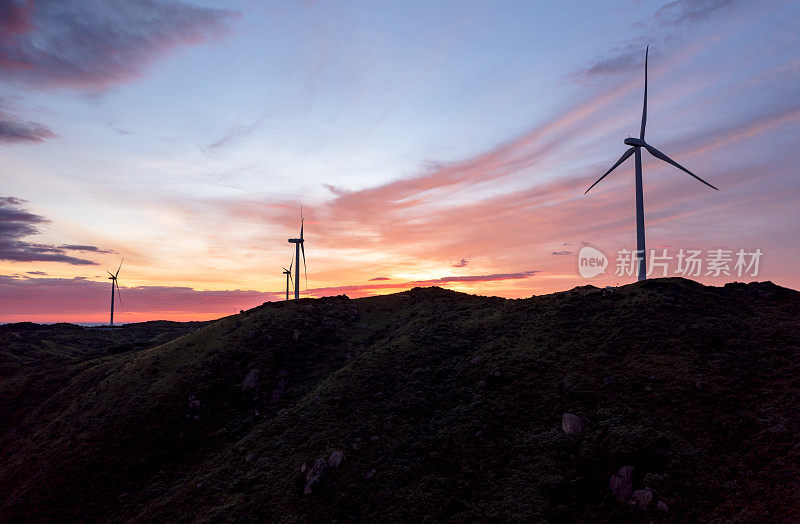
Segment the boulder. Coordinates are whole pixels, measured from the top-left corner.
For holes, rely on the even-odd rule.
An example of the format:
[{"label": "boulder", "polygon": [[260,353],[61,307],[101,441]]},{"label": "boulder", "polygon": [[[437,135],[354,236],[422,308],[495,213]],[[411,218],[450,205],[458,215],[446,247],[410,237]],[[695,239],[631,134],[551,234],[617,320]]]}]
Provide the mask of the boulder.
[{"label": "boulder", "polygon": [[281,370],[278,374],[278,378],[276,386],[272,392],[271,401],[273,403],[277,403],[285,392],[288,385],[289,379],[287,370]]},{"label": "boulder", "polygon": [[313,491],[313,486],[319,483],[319,477],[312,477],[311,479],[307,478],[304,488],[303,494],[306,495],[310,495]]},{"label": "boulder", "polygon": [[618,474],[619,475],[627,479],[632,481],[633,477],[634,470],[634,466],[630,465],[626,466],[624,466],[619,469]]},{"label": "boulder", "polygon": [[255,368],[249,371],[242,381],[241,388],[243,392],[249,391],[255,389],[259,378],[260,370]]},{"label": "boulder", "polygon": [[628,503],[628,505],[635,509],[644,511],[648,509],[653,502],[653,493],[648,489],[634,491]]},{"label": "boulder", "polygon": [[581,434],[585,427],[584,421],[579,417],[573,414],[567,413],[562,414],[562,428],[565,433],[569,435],[576,435]]},{"label": "boulder", "polygon": [[609,482],[609,486],[616,499],[620,503],[624,503],[632,493],[632,478],[633,466],[626,466],[619,469],[619,473],[612,475]]},{"label": "boulder", "polygon": [[342,463],[344,459],[344,453],[341,451],[334,451],[329,458],[327,463],[329,467],[337,470]]},{"label": "boulder", "polygon": [[[313,487],[319,483],[327,467],[327,461],[322,458],[317,458],[313,467],[306,473],[306,482],[303,491],[304,495],[310,495],[313,491]],[[304,463],[303,467],[307,467]]]}]

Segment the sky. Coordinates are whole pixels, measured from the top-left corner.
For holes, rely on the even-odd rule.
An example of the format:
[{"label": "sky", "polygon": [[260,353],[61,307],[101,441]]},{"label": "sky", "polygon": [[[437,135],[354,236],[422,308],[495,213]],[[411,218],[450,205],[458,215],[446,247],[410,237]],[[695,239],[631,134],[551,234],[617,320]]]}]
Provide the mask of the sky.
[{"label": "sky", "polygon": [[[451,1],[443,2],[63,0],[0,0],[0,322],[100,322],[108,320],[110,282],[107,271],[120,270],[115,322],[212,319],[285,297],[283,268],[292,262],[302,207],[307,277],[300,275],[302,296],[368,296],[433,285],[476,294],[520,298],[566,290],[580,285],[611,286],[635,281],[624,253],[636,249],[633,159],[627,161],[584,196],[584,192],[625,152],[624,138],[638,135],[641,118],[645,48],[649,45],[647,141],[720,190],[715,191],[644,152],[643,159],[647,248],[656,255],[652,276],[686,276],[710,285],[768,280],[797,290],[800,219],[800,3],[785,1],[708,0],[583,2]],[[606,256],[604,271],[587,279],[579,267],[589,248]],[[684,263],[692,252],[700,267]]]}]

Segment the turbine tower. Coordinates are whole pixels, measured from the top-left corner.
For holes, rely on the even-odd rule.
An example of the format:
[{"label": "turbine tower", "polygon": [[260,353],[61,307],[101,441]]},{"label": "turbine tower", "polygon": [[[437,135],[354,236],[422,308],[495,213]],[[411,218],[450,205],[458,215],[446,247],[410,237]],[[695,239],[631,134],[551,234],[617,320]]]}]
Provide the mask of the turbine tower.
[{"label": "turbine tower", "polygon": [[295,266],[295,277],[294,281],[295,297],[296,301],[299,297],[300,290],[299,285],[299,260],[302,251],[302,255],[304,267],[304,272],[306,276],[306,283],[307,281],[307,273],[304,249],[303,226],[302,205],[301,207],[301,226],[300,237],[288,239],[288,243],[294,243],[296,250],[294,260],[298,262]]},{"label": "turbine tower", "polygon": [[122,261],[121,261],[116,273],[112,273],[108,270],[109,278],[112,282],[111,302],[110,317],[110,326],[113,327],[114,313],[114,306],[115,298],[114,291],[116,286],[117,295],[119,298],[120,304],[122,305],[121,297],[117,281],[118,275],[121,269]]},{"label": "turbine tower", "polygon": [[290,264],[290,268],[289,269],[283,268],[283,272],[286,276],[286,300],[288,301],[289,299],[290,283],[292,279],[291,274],[292,270],[292,266],[294,261],[293,259]]},{"label": "turbine tower", "polygon": [[641,149],[645,148],[651,155],[678,168],[714,190],[718,189],[676,162],[654,147],[645,142],[645,131],[647,111],[647,65],[649,50],[649,44],[646,50],[644,92],[644,98],[640,134],[639,138],[628,137],[623,141],[626,145],[630,146],[610,169],[587,189],[585,194],[632,155],[635,155],[636,216],[637,236],[638,281],[645,280],[647,272],[645,238],[643,193]]}]

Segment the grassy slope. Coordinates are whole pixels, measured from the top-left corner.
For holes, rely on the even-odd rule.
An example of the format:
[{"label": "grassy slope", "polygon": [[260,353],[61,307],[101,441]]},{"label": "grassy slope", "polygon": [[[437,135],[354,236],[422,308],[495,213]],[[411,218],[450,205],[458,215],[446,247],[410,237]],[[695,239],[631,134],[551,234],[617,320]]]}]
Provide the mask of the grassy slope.
[{"label": "grassy slope", "polygon": [[[0,436],[7,430],[14,431],[22,420],[34,409],[39,406],[58,391],[72,376],[95,365],[95,360],[123,352],[151,348],[197,330],[206,322],[186,322],[152,321],[140,323],[132,323],[110,329],[103,327],[84,327],[66,323],[42,325],[27,322],[0,325]],[[7,439],[0,437],[0,450]]]},{"label": "grassy slope", "polygon": [[[248,521],[452,520],[585,521],[629,520],[635,516],[616,503],[608,487],[609,477],[622,465],[635,465],[634,489],[648,486],[671,507],[667,519],[769,521],[800,517],[796,494],[800,488],[800,338],[800,295],[767,283],[711,288],[680,279],[663,279],[606,292],[589,287],[523,300],[478,297],[432,288],[355,301],[342,297],[265,305],[206,326],[195,333],[143,351],[121,353],[68,366],[68,379],[0,439],[0,519],[54,519]],[[344,450],[345,464],[325,476],[313,495],[303,496],[300,464]],[[564,411],[582,416],[589,424],[582,436],[568,437],[559,427]],[[261,371],[257,389],[242,392],[241,381],[253,367]]]}]

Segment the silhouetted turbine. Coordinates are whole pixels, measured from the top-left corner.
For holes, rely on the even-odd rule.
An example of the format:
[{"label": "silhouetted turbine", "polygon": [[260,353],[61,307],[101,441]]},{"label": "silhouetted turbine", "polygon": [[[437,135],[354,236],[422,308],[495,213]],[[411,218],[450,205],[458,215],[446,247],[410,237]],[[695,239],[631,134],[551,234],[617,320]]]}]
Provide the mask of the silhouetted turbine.
[{"label": "silhouetted turbine", "polygon": [[307,271],[304,251],[303,224],[304,220],[302,214],[302,205],[301,207],[301,229],[299,238],[288,239],[288,242],[294,243],[296,247],[296,251],[294,260],[298,261],[298,263],[295,267],[295,279],[294,283],[295,293],[295,299],[299,299],[299,259],[302,250],[303,263],[304,265],[304,271],[306,278],[306,285],[307,283]]},{"label": "silhouetted turbine", "polygon": [[290,283],[292,279],[291,274],[292,267],[294,260],[292,260],[290,264],[290,268],[289,269],[283,268],[283,272],[286,276],[286,299],[288,302],[289,298]]},{"label": "silhouetted turbine", "polygon": [[120,304],[122,305],[121,297],[117,281],[118,275],[120,271],[122,262],[124,261],[124,257],[119,266],[117,271],[113,274],[109,271],[107,271],[109,275],[109,279],[112,280],[111,306],[110,313],[110,326],[113,326],[114,312],[114,307],[115,297],[114,290],[116,286],[117,295],[119,298]]},{"label": "silhouetted turbine", "polygon": [[628,137],[624,140],[625,144],[631,146],[610,169],[587,189],[585,194],[633,154],[635,154],[636,211],[637,237],[637,252],[639,256],[638,281],[646,280],[646,258],[642,177],[641,148],[645,148],[651,155],[676,167],[708,186],[716,190],[719,190],[676,162],[660,151],[645,142],[645,131],[647,111],[647,60],[649,52],[649,44],[646,51],[644,95],[642,118],[639,138]]}]

